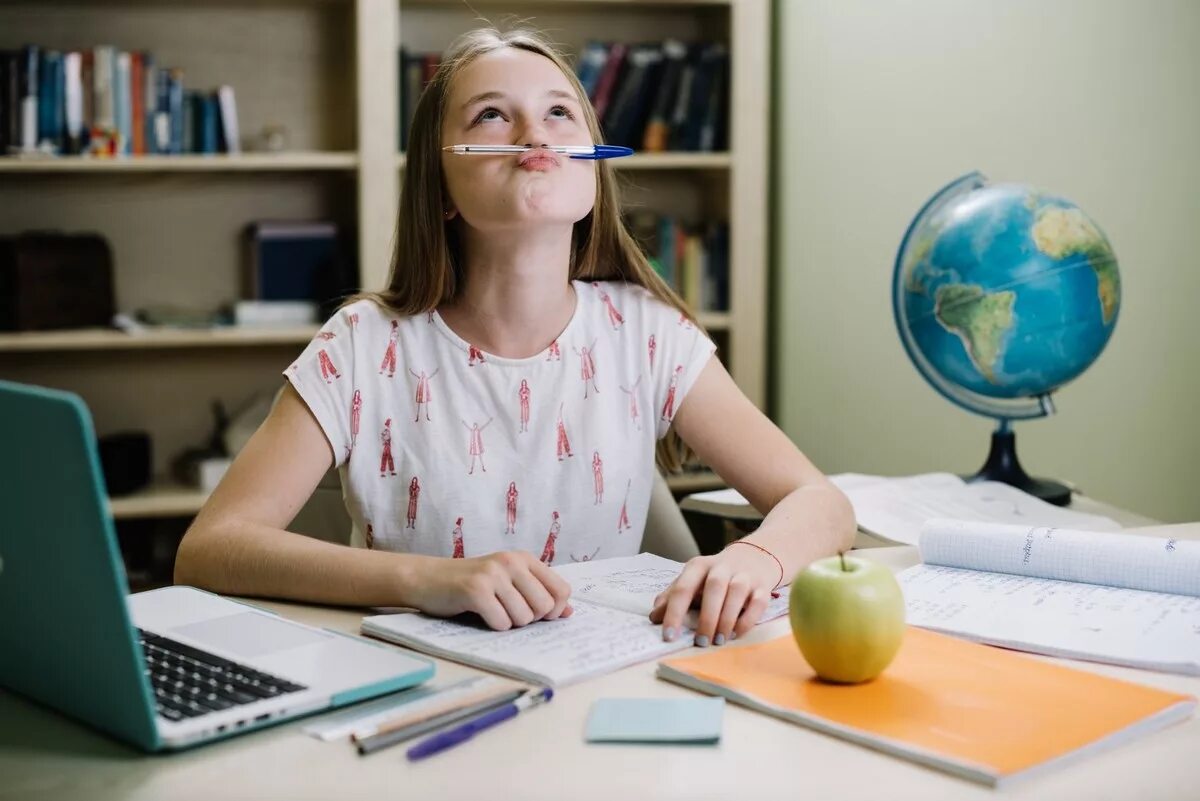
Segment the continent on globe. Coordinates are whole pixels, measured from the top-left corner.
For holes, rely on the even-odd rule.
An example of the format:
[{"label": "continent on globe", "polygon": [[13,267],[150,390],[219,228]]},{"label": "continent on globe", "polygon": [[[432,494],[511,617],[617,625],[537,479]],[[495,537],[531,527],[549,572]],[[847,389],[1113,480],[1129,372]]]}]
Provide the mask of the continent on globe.
[{"label": "continent on globe", "polygon": [[1107,325],[1112,323],[1120,298],[1119,276],[1115,256],[1102,233],[1079,209],[1051,206],[1041,209],[1032,228],[1032,236],[1038,250],[1052,258],[1060,260],[1076,254],[1083,255],[1096,274],[1103,321]]},{"label": "continent on globe", "polygon": [[1003,347],[1004,335],[1011,329],[1013,322],[1013,308],[1017,294],[1012,291],[986,292],[978,285],[958,284],[946,284],[937,289],[935,299],[935,317],[943,327],[961,339],[973,364],[989,382],[996,384],[995,369]]}]

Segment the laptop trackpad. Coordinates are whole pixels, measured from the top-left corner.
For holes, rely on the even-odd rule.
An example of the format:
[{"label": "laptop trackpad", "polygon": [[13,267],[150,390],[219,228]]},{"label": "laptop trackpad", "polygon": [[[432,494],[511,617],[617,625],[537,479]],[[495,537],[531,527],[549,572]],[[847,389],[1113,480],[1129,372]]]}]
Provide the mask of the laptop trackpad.
[{"label": "laptop trackpad", "polygon": [[176,633],[194,640],[197,644],[246,658],[260,657],[282,651],[321,643],[333,636],[279,620],[268,615],[252,612],[244,612],[194,623],[172,629]]}]

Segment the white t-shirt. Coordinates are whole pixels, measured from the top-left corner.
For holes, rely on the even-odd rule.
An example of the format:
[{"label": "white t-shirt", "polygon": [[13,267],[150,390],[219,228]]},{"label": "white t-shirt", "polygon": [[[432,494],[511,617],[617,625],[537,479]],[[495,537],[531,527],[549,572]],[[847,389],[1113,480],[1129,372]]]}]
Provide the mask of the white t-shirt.
[{"label": "white t-shirt", "polygon": [[655,440],[664,435],[689,388],[716,348],[676,310],[633,283],[575,281],[577,308],[560,337],[543,352],[525,359],[505,358],[481,351],[454,334],[436,311],[404,318],[367,299],[339,309],[285,374],[312,411],[335,452],[347,508],[354,523],[352,545],[446,557],[470,557],[505,550],[526,550],[549,564],[638,554],[652,487]]}]

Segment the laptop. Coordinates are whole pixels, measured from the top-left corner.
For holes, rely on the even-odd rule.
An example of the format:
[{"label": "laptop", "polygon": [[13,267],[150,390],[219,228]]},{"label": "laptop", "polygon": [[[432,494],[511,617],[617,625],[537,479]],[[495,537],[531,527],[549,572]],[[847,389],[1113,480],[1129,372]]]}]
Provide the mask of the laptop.
[{"label": "laptop", "polygon": [[0,380],[0,685],[150,752],[183,748],[417,685],[433,676],[434,664],[382,643],[292,622],[264,610],[190,587],[173,586],[130,595],[109,512],[90,414],[78,395]]}]

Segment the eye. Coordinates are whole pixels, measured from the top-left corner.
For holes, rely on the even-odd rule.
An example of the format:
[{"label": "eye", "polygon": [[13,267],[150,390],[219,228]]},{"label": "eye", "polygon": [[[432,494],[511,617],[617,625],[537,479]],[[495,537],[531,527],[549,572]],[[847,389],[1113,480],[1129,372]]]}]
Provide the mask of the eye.
[{"label": "eye", "polygon": [[[475,118],[472,123],[473,125],[502,117],[501,113],[495,107],[488,107],[481,111]],[[489,115],[499,115],[497,116],[493,116],[489,117]]]},{"label": "eye", "polygon": [[560,112],[566,119],[574,119],[575,116],[567,106],[561,105],[556,105],[551,108],[550,113],[553,115]]}]

